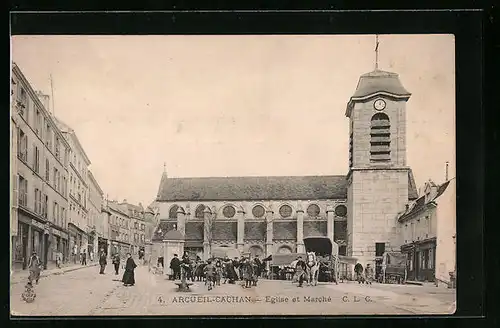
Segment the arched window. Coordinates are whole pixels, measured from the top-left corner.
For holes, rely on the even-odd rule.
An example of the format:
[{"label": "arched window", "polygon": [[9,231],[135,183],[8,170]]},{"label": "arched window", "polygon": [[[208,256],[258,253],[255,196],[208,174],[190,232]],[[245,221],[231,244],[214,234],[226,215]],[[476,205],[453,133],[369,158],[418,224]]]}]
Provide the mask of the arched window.
[{"label": "arched window", "polygon": [[265,211],[264,207],[260,205],[256,205],[252,210],[252,213],[255,218],[261,218],[265,215]]},{"label": "arched window", "polygon": [[315,204],[310,204],[307,209],[307,213],[309,217],[317,217],[319,215],[320,211],[320,210],[319,206]]},{"label": "arched window", "polygon": [[281,254],[288,254],[292,253],[292,249],[288,246],[282,246],[278,249],[278,253]]},{"label": "arched window", "polygon": [[195,211],[195,218],[202,219],[204,218],[204,211],[206,207],[202,204],[201,204],[199,205],[198,205]]},{"label": "arched window", "polygon": [[283,218],[287,218],[291,216],[292,214],[292,210],[291,206],[287,205],[282,205],[279,210],[280,216]]},{"label": "arched window", "polygon": [[370,154],[370,162],[375,163],[386,162],[390,161],[390,121],[387,115],[383,113],[377,113],[372,117],[371,122],[371,138],[370,145],[371,143]]},{"label": "arched window", "polygon": [[172,219],[176,219],[177,217],[178,205],[174,205],[170,208],[169,213],[169,218]]},{"label": "arched window", "polygon": [[262,247],[256,245],[249,247],[249,252],[252,258],[253,258],[257,255],[259,255],[261,258],[264,253]]}]

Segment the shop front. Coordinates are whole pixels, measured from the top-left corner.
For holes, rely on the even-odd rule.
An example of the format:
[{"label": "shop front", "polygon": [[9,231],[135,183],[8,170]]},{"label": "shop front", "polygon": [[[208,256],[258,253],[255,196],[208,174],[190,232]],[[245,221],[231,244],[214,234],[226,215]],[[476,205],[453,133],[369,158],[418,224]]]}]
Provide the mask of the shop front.
[{"label": "shop front", "polygon": [[26,269],[30,253],[29,242],[30,238],[29,237],[31,220],[25,216],[19,213],[17,236],[13,236],[12,245],[12,270],[22,270]]},{"label": "shop front", "polygon": [[70,261],[75,264],[80,262],[80,254],[83,249],[81,248],[86,246],[86,242],[87,240],[85,232],[72,223],[69,223],[68,226],[69,237],[70,249],[70,257],[71,257]]},{"label": "shop front", "polygon": [[62,254],[62,259],[63,263],[66,263],[68,259],[68,234],[64,231],[58,227],[51,227],[51,246],[52,253],[51,260],[55,263],[57,254]]},{"label": "shop front", "polygon": [[423,281],[434,282],[435,278],[435,260],[436,238],[420,241],[401,246],[401,252],[407,254],[407,280],[414,281]]}]

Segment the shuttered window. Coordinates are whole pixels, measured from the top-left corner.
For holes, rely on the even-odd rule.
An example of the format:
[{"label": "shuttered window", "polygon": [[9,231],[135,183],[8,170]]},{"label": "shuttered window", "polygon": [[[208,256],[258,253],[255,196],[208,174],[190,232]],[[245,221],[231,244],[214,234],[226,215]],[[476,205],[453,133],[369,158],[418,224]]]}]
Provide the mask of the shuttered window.
[{"label": "shuttered window", "polygon": [[390,161],[390,121],[387,115],[383,113],[377,113],[372,117],[371,122],[370,159],[371,162],[374,163],[386,162]]}]

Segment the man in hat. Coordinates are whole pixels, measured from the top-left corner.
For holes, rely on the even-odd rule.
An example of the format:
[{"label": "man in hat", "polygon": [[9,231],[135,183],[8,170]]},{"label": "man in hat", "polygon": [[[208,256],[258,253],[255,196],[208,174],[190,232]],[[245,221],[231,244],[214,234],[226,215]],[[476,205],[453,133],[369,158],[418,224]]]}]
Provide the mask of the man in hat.
[{"label": "man in hat", "polygon": [[107,264],[107,254],[105,253],[103,248],[101,248],[99,256],[99,260],[100,270],[99,274],[105,274],[105,268]]},{"label": "man in hat", "polygon": [[181,262],[177,254],[174,254],[174,258],[171,260],[170,265],[170,269],[172,270],[173,274],[173,279],[180,279],[180,268]]}]

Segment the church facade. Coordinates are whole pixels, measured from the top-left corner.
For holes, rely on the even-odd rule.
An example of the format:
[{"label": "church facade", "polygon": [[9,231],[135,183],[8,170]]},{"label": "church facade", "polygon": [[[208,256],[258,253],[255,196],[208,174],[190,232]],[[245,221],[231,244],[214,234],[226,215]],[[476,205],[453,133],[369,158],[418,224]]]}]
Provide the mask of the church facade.
[{"label": "church facade", "polygon": [[326,176],[280,176],[232,177],[169,178],[164,171],[156,199],[152,206],[158,208],[160,221],[152,240],[162,240],[163,235],[173,229],[179,230],[185,237],[184,248],[207,258],[213,246],[225,246],[238,248],[241,252],[264,256],[280,253],[304,252],[303,238],[311,236],[326,236],[339,245],[339,254],[357,258],[362,264],[371,263],[385,251],[399,251],[402,244],[400,226],[398,216],[408,203],[418,198],[417,191],[412,172],[406,161],[406,103],[410,97],[396,74],[377,69],[360,77],[356,91],[347,104],[346,115],[350,124],[349,167],[346,175]]}]

